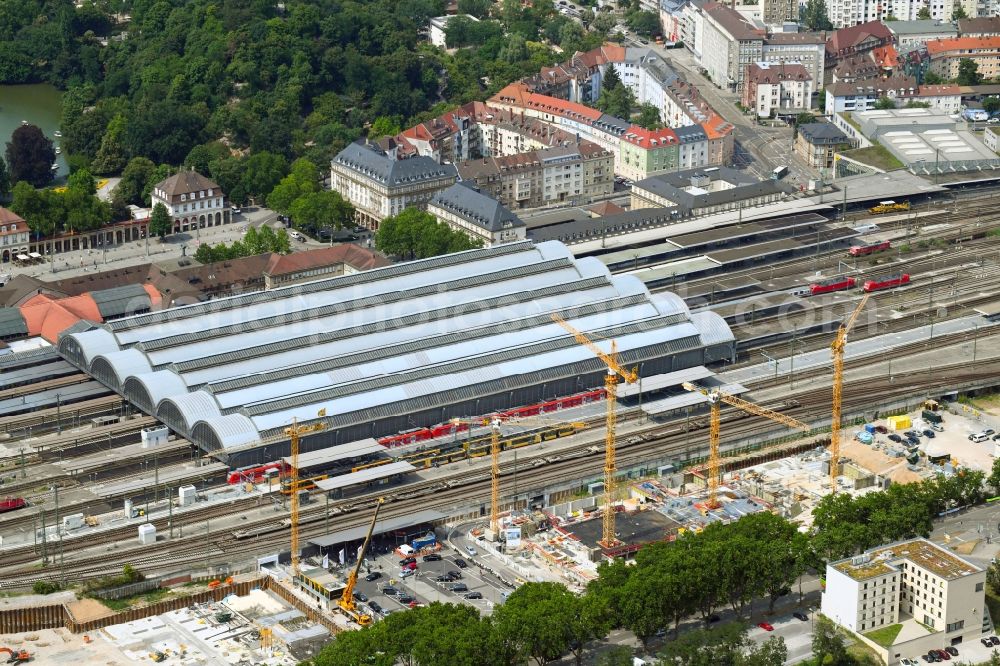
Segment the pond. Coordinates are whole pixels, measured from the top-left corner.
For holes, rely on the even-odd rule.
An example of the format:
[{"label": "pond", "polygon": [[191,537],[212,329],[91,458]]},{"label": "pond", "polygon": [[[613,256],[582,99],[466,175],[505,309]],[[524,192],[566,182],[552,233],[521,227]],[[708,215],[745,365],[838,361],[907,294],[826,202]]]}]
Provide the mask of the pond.
[{"label": "pond", "polygon": [[[6,153],[6,145],[15,129],[25,121],[39,127],[47,137],[53,140],[55,147],[59,148],[60,140],[53,135],[59,128],[61,105],[61,92],[49,84],[29,84],[27,85],[0,85],[0,154]],[[69,173],[64,154],[59,154],[56,159],[59,168],[56,179],[64,178]]]}]

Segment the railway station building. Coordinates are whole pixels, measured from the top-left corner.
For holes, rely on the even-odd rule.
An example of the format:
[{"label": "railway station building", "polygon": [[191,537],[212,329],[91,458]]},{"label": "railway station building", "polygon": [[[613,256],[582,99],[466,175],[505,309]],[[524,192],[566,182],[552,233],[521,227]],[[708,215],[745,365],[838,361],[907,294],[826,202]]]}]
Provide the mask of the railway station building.
[{"label": "railway station building", "polygon": [[674,372],[734,357],[735,338],[724,320],[713,312],[691,313],[682,299],[670,292],[651,293],[634,275],[614,275],[596,258],[575,259],[563,243],[521,241],[124,318],[97,325],[81,322],[62,333],[57,346],[62,357],[202,449],[233,466],[262,463],[288,454],[287,426],[322,421],[325,428],[302,439],[304,453],[462,418],[476,417],[601,387],[606,371],[604,363],[551,319],[556,313],[609,351],[614,339],[623,365],[637,366],[642,377]]}]

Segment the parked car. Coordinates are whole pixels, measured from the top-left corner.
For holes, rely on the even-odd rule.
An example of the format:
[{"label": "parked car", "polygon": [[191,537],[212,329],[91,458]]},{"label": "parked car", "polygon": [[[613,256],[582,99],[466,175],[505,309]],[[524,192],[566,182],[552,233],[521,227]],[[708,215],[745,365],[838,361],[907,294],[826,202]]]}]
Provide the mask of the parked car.
[{"label": "parked car", "polygon": [[903,442],[903,438],[899,435],[895,433],[890,433],[887,438],[891,441],[899,443]]},{"label": "parked car", "polygon": [[426,562],[437,561],[441,561],[442,559],[441,555],[435,553],[431,553],[423,556],[423,561]]},{"label": "parked car", "polygon": [[398,601],[402,604],[406,605],[409,604],[414,601],[414,597],[407,595],[403,595],[398,598]]},{"label": "parked car", "polygon": [[930,423],[930,428],[936,432],[944,432],[944,428],[941,424],[932,423],[931,425]]},{"label": "parked car", "polygon": [[450,576],[444,575],[437,575],[434,580],[437,582],[450,582],[451,580]]},{"label": "parked car", "polygon": [[467,567],[467,563],[462,559],[457,557],[454,561],[456,565],[458,567],[463,569]]},{"label": "parked car", "polygon": [[993,435],[992,438],[993,441],[1000,441],[1000,433]]},{"label": "parked car", "polygon": [[914,430],[909,430],[904,432],[904,436],[908,437],[919,438],[920,435],[921,434]]},{"label": "parked car", "polygon": [[458,571],[451,570],[447,572],[446,576],[452,581],[459,580],[463,578],[462,574]]},{"label": "parked car", "polygon": [[927,429],[923,431],[923,435],[928,438],[932,439],[935,438],[935,434],[933,430]]},{"label": "parked car", "polygon": [[365,576],[366,581],[371,582],[380,579],[382,576],[382,572],[374,571],[369,573]]},{"label": "parked car", "polygon": [[888,431],[887,427],[882,425],[876,425],[875,427],[875,431],[880,434],[886,434]]},{"label": "parked car", "polygon": [[381,591],[385,595],[390,596],[394,596],[398,594],[398,590],[394,587],[389,585],[383,587]]},{"label": "parked car", "polygon": [[959,654],[958,649],[953,646],[948,646],[945,648],[945,652],[952,656],[958,656]]},{"label": "parked car", "polygon": [[809,620],[808,616],[804,613],[800,611],[796,611],[792,613],[792,617],[804,622]]},{"label": "parked car", "polygon": [[373,611],[377,613],[381,613],[383,609],[382,608],[377,602],[373,601],[372,601],[368,603],[368,607]]},{"label": "parked car", "polygon": [[416,570],[412,569],[403,569],[398,576],[401,578],[405,578],[413,576],[416,574]]},{"label": "parked car", "polygon": [[989,436],[994,435],[996,431],[991,428],[987,428],[982,431],[982,434]]},{"label": "parked car", "polygon": [[411,563],[415,563],[416,562],[416,558],[411,556],[399,560],[399,564],[400,566],[404,566]]},{"label": "parked car", "polygon": [[935,651],[937,655],[941,660],[946,661],[950,661],[951,657],[949,653],[943,650],[939,649]]},{"label": "parked car", "polygon": [[404,565],[403,565],[402,569],[406,570],[415,571],[419,568],[416,562],[410,562]]},{"label": "parked car", "polygon": [[238,206],[234,205],[231,205],[231,214],[236,215],[241,214],[241,210]]},{"label": "parked car", "polygon": [[368,600],[368,596],[361,592],[356,592],[355,591],[354,596],[358,601],[363,602],[367,602]]},{"label": "parked car", "polygon": [[902,658],[900,661],[900,666],[918,666],[918,662],[914,660],[906,658]]},{"label": "parked car", "polygon": [[721,621],[721,617],[715,613],[711,613],[706,619],[706,624],[713,624]]},{"label": "parked car", "polygon": [[757,624],[757,626],[765,631],[770,632],[774,630],[774,626],[769,623],[765,622],[761,622]]},{"label": "parked car", "polygon": [[987,441],[989,438],[989,436],[983,433],[973,433],[968,435],[969,440],[975,443],[979,443]]},{"label": "parked car", "polygon": [[993,646],[1000,646],[1000,637],[994,635],[990,637],[991,642]]},{"label": "parked car", "polygon": [[451,591],[456,593],[460,592],[465,593],[463,592],[468,592],[468,588],[466,584],[462,583],[457,583],[451,586]]},{"label": "parked car", "polygon": [[908,437],[906,441],[908,445],[915,446],[919,446],[920,442],[918,438],[912,437]]},{"label": "parked car", "polygon": [[465,594],[464,597],[466,599],[482,599],[483,595],[479,592],[473,592]]},{"label": "parked car", "polygon": [[465,548],[465,549],[468,554],[468,555],[473,557],[477,555],[478,554],[476,549],[472,546],[468,544]]},{"label": "parked car", "polygon": [[985,647],[990,647],[992,646],[992,642],[990,638],[988,637],[984,637],[980,639],[980,641]]}]

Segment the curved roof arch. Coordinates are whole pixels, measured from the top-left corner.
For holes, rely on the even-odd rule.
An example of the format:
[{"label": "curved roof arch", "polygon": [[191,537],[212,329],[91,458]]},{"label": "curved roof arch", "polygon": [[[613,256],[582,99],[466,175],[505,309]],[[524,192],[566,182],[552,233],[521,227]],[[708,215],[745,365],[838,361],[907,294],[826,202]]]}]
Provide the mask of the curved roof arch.
[{"label": "curved roof arch", "polygon": [[122,387],[126,379],[132,376],[152,372],[152,368],[145,354],[137,349],[131,348],[96,356],[91,363],[91,374],[114,390],[119,391]]},{"label": "curved roof arch", "polygon": [[192,436],[196,441],[205,443],[209,450],[225,450],[253,443],[261,439],[260,434],[251,420],[243,414],[231,414],[218,418],[197,421],[192,429]]},{"label": "curved roof arch", "polygon": [[222,416],[221,411],[214,397],[205,391],[196,391],[165,398],[157,404],[156,417],[173,427],[186,433],[190,433],[195,423],[201,420],[212,419],[217,419]]},{"label": "curved roof arch", "polygon": [[680,314],[689,315],[690,311],[685,301],[674,292],[659,292],[650,296],[651,302],[662,315]]},{"label": "curved roof arch", "polygon": [[611,276],[611,282],[620,295],[624,296],[637,295],[650,296],[648,289],[641,279],[631,274],[616,274]]},{"label": "curved roof arch", "polygon": [[154,416],[161,401],[170,396],[186,393],[189,389],[179,375],[169,371],[161,370],[127,377],[122,384],[123,393],[126,398],[132,401],[141,409]]},{"label": "curved roof arch", "polygon": [[95,328],[87,331],[65,335],[59,340],[59,350],[61,354],[88,369],[94,358],[100,354],[109,354],[120,350],[121,348],[114,334],[103,328]]}]

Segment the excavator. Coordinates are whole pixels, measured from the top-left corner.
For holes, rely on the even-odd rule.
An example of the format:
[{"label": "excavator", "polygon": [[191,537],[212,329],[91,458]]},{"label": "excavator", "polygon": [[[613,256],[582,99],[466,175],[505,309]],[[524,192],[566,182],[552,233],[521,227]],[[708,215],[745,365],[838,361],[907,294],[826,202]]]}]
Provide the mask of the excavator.
[{"label": "excavator", "polygon": [[0,647],[0,653],[8,653],[10,656],[6,663],[11,664],[18,664],[27,662],[31,660],[31,656],[27,650],[22,649],[16,650],[6,647]]},{"label": "excavator", "polygon": [[361,626],[372,625],[373,619],[370,615],[358,611],[354,598],[354,591],[364,556],[370,543],[376,521],[384,498],[379,498],[377,502],[372,520],[364,542],[358,556],[356,565],[348,578],[343,592],[338,602],[338,606],[350,617]]}]

